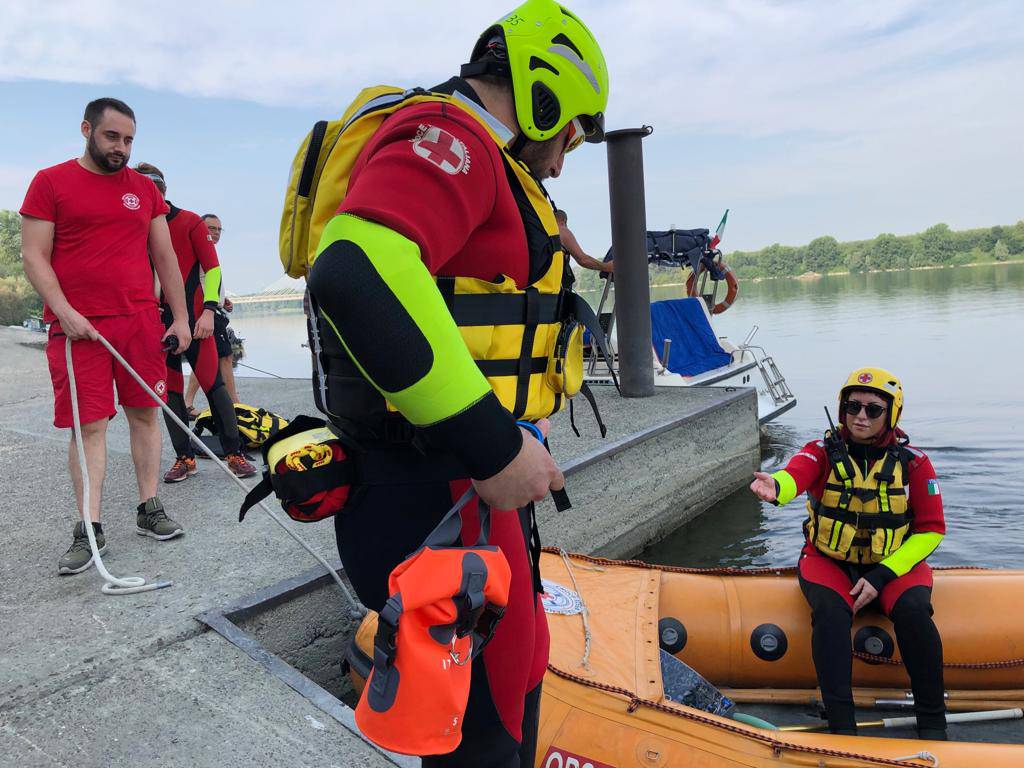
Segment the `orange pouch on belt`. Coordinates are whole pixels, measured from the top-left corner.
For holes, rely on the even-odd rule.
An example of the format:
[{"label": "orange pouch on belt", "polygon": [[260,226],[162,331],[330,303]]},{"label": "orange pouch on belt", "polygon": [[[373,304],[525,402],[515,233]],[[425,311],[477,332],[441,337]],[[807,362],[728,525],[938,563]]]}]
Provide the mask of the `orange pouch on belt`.
[{"label": "orange pouch on belt", "polygon": [[389,578],[389,597],[379,616],[373,654],[373,667],[356,708],[355,719],[362,733],[379,746],[395,752],[414,755],[447,754],[459,746],[470,687],[471,661],[490,639],[507,605],[511,577],[508,563],[499,548],[486,545],[490,511],[482,501],[478,502],[481,536],[473,547],[454,546],[461,532],[460,510],[475,494],[470,487],[416,552],[394,568]]}]

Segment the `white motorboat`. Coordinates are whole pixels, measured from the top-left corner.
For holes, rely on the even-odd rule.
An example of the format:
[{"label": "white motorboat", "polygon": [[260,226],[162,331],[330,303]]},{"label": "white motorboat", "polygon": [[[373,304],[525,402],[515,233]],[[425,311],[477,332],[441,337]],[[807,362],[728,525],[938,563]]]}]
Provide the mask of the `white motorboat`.
[{"label": "white motorboat", "polygon": [[[713,314],[725,311],[735,295],[735,280],[716,247],[725,219],[717,234],[710,237],[707,229],[648,232],[648,257],[651,264],[693,269],[687,281],[687,297],[651,303],[655,385],[670,387],[708,386],[729,387],[751,387],[757,390],[759,423],[765,424],[794,407],[797,402],[777,364],[764,348],[752,343],[759,327],[755,325],[739,345],[715,333],[711,323]],[[596,313],[608,339],[610,362],[593,344],[587,356],[585,379],[589,385],[613,385],[611,370],[617,370],[618,362],[614,309],[606,311],[614,286],[614,275],[609,275]],[[720,283],[726,283],[730,289],[723,301],[717,302]]]}]

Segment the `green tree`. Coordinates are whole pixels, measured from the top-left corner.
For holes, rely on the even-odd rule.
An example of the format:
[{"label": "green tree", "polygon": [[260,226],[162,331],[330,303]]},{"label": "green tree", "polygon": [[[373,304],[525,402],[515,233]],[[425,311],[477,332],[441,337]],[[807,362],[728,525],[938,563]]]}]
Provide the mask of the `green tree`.
[{"label": "green tree", "polygon": [[805,265],[808,271],[824,274],[837,268],[840,264],[841,260],[839,244],[832,236],[823,236],[812,240],[806,248]]},{"label": "green tree", "polygon": [[892,234],[885,233],[880,235],[869,243],[865,256],[868,269],[904,269],[909,265],[911,250],[909,242]]},{"label": "green tree", "polygon": [[993,249],[993,254],[996,262],[1001,262],[1007,261],[1009,257],[1009,250],[1002,240],[997,240]]},{"label": "green tree", "polygon": [[8,210],[0,210],[0,325],[20,324],[27,316],[41,313],[42,303],[23,272],[21,249],[21,218],[16,212]]},{"label": "green tree", "polygon": [[932,263],[940,264],[952,262],[957,252],[957,244],[955,235],[951,232],[947,224],[939,223],[928,229],[920,235],[926,254]]},{"label": "green tree", "polygon": [[0,275],[21,274],[21,236],[20,217],[16,212],[8,210],[0,210]]},{"label": "green tree", "polygon": [[844,264],[851,273],[857,273],[865,271],[866,267],[865,258],[863,252],[859,250],[852,250],[844,257]]}]

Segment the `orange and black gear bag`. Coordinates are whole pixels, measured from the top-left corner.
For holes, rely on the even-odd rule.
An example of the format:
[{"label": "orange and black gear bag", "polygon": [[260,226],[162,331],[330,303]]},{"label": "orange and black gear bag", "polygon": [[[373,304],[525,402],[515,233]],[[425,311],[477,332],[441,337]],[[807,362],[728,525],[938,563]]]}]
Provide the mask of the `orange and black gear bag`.
[{"label": "orange and black gear bag", "polygon": [[448,754],[457,748],[462,739],[462,723],[468,702],[472,660],[488,644],[507,606],[511,577],[509,565],[500,549],[486,544],[490,523],[490,509],[479,500],[480,537],[473,547],[458,546],[462,529],[461,510],[476,493],[470,487],[426,539],[421,547],[393,569],[389,577],[389,598],[379,614],[373,649],[373,664],[354,714],[362,734],[384,749],[411,755]]},{"label": "orange and black gear bag", "polygon": [[348,500],[356,475],[353,458],[354,444],[324,420],[305,416],[298,416],[260,446],[265,465],[262,480],[248,492],[239,511],[239,521],[243,520],[248,510],[272,493],[276,495],[285,511],[291,519],[301,522],[314,522],[330,517],[342,509]]}]

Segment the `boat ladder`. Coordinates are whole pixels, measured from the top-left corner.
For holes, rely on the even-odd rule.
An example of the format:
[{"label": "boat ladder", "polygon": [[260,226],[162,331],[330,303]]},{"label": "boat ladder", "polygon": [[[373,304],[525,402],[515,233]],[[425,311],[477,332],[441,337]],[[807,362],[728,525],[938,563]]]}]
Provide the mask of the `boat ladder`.
[{"label": "boat ladder", "polygon": [[[749,350],[762,375],[769,393],[776,404],[782,404],[794,397],[783,375],[777,366],[773,358],[767,354],[764,348],[750,343],[759,329],[755,324],[744,341],[739,348],[745,351]],[[760,351],[760,357],[756,353]]]}]

